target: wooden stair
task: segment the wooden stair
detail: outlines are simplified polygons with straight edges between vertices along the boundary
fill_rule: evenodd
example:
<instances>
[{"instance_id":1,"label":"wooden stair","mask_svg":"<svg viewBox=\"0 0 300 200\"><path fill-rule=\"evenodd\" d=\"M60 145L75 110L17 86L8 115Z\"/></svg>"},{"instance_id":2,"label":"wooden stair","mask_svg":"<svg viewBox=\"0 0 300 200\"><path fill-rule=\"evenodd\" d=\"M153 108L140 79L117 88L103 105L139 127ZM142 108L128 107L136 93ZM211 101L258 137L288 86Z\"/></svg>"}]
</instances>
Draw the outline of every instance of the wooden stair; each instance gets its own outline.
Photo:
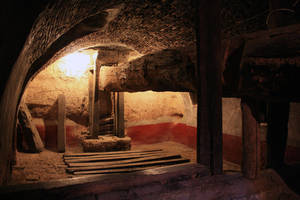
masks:
<instances>
[{"instance_id":1,"label":"wooden stair","mask_svg":"<svg viewBox=\"0 0 300 200\"><path fill-rule=\"evenodd\" d=\"M76 175L107 174L116 173L125 173L138 171L142 170L149 169L156 167L172 165L180 164L190 162L190 160L183 158L178 154L173 154L160 149L152 149L154 150L136 151L126 151L90 153L64 154L63 158L67 166L68 166L66 172Z\"/></svg>"}]
</instances>

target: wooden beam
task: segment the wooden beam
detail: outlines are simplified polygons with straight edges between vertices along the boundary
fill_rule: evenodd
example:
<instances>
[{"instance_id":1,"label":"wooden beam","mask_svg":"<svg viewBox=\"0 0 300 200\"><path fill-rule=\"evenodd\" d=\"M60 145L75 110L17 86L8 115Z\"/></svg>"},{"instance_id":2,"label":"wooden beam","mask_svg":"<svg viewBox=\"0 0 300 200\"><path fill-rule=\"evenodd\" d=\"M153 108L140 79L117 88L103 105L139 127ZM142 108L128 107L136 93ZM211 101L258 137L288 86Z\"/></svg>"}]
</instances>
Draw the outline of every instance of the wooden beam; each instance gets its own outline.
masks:
<instances>
[{"instance_id":1,"label":"wooden beam","mask_svg":"<svg viewBox=\"0 0 300 200\"><path fill-rule=\"evenodd\" d=\"M38 131L35 125L33 124L32 117L28 108L25 102L21 102L20 105L18 117L18 119L20 123L22 133L26 143L27 143L27 150L24 151L35 152L40 152L43 150L44 146L44 145L41 139Z\"/></svg>"},{"instance_id":2,"label":"wooden beam","mask_svg":"<svg viewBox=\"0 0 300 200\"><path fill-rule=\"evenodd\" d=\"M169 165L185 163L190 161L189 159L179 158L175 158L173 159L163 160L153 161L149 161L134 163L119 164L113 165L106 165L90 167L77 167L67 168L67 172L74 173L72 172L87 171L92 171L97 170L97 171L113 169L117 169L136 168L140 167L159 166Z\"/></svg>"},{"instance_id":3,"label":"wooden beam","mask_svg":"<svg viewBox=\"0 0 300 200\"><path fill-rule=\"evenodd\" d=\"M99 99L100 101L99 92L98 84L95 83L98 83L100 76L100 69L101 65L97 62L96 61L93 79L94 85L93 90L93 94L94 98L92 106L93 114L92 131L91 135L92 135L93 138L97 138L99 130L99 122L100 112L99 114L100 108L100 106Z\"/></svg>"},{"instance_id":4,"label":"wooden beam","mask_svg":"<svg viewBox=\"0 0 300 200\"><path fill-rule=\"evenodd\" d=\"M62 94L61 93L58 97L58 114L57 119L58 117L57 132L57 146L58 152L65 152L66 144L66 133L65 120L66 116L65 107L65 96Z\"/></svg>"},{"instance_id":5,"label":"wooden beam","mask_svg":"<svg viewBox=\"0 0 300 200\"><path fill-rule=\"evenodd\" d=\"M268 123L267 144L268 148L267 162L267 166L276 169L276 170L281 169L284 165L284 160L287 142L288 132L288 128L289 114L290 106L288 101L282 102L272 102L268 104ZM300 78L299 61L300 60L298 57L298 63L292 61L292 63L289 62L282 64L291 70L287 74L284 69L277 70L277 79L279 79L281 84L281 89L286 96L290 96L295 98L296 96L300 97L300 93L291 88L300 85L299 76ZM286 15L281 12L275 12L270 18L270 22L269 27L273 28L285 25L292 20L287 20ZM290 36L284 39L291 40L290 44L286 46L282 45L281 47L284 52L288 51L291 46L294 52L297 56L299 51L293 49L299 45L300 38L299 33L295 35L296 40ZM283 0L269 0L271 12L274 10L288 7L288 2ZM286 75L283 79L282 74ZM286 94L286 90L288 93Z\"/></svg>"},{"instance_id":6,"label":"wooden beam","mask_svg":"<svg viewBox=\"0 0 300 200\"><path fill-rule=\"evenodd\" d=\"M175 154L170 154L168 155L154 155L150 157L140 158L125 160L114 162L95 162L77 163L68 163L68 166L71 167L82 167L95 166L112 165L130 163L135 163L148 161L163 160L173 159L177 158L181 158L181 155Z\"/></svg>"},{"instance_id":7,"label":"wooden beam","mask_svg":"<svg viewBox=\"0 0 300 200\"><path fill-rule=\"evenodd\" d=\"M236 37L232 39L223 41L224 56L223 65L225 65L223 75L224 91L223 95L227 97L233 97L250 96L268 101L287 101L300 102L300 92L292 88L300 84L298 77L300 76L300 58L298 54L300 50L300 25L298 24L283 27L275 28L265 31L260 31L253 33Z\"/></svg>"},{"instance_id":8,"label":"wooden beam","mask_svg":"<svg viewBox=\"0 0 300 200\"><path fill-rule=\"evenodd\" d=\"M106 152L94 152L82 153L78 153L64 154L64 157L85 157L99 155L104 155L102 156L109 155L117 155L124 154L141 153L146 153L157 152L161 152L164 150L160 149L153 149L149 150L139 150L123 151Z\"/></svg>"},{"instance_id":9,"label":"wooden beam","mask_svg":"<svg viewBox=\"0 0 300 200\"><path fill-rule=\"evenodd\" d=\"M267 122L268 122L267 145L268 147L267 166L277 170L278 169L282 168L284 165L284 160L287 142L288 132L289 111L290 107L289 102L278 102L276 103L269 103L268 106L268 117Z\"/></svg>"},{"instance_id":10,"label":"wooden beam","mask_svg":"<svg viewBox=\"0 0 300 200\"><path fill-rule=\"evenodd\" d=\"M285 26L289 23L295 23L294 14L295 16L295 11L288 9L291 5L290 6L291 2L284 0L269 0L269 14L266 20L266 25L270 28L276 28L281 26Z\"/></svg>"},{"instance_id":11,"label":"wooden beam","mask_svg":"<svg viewBox=\"0 0 300 200\"><path fill-rule=\"evenodd\" d=\"M209 167L212 174L218 174L222 173L222 120L221 97L222 86L221 83L221 50L220 27L220 0L213 1L207 0L200 0L196 2L197 13L196 20L197 59L198 94L197 134L197 162L205 165Z\"/></svg>"},{"instance_id":12,"label":"wooden beam","mask_svg":"<svg viewBox=\"0 0 300 200\"><path fill-rule=\"evenodd\" d=\"M99 158L104 158L121 157L128 158L128 156L134 156L138 155L139 156L156 155L161 155L169 153L167 152L162 151L144 152L140 152L132 153L132 152L127 154L127 151L123 151L123 152L116 154L118 153L112 154L106 154L100 155L102 154L96 155L85 156L77 157L64 157L65 162L66 161L82 159ZM109 151L108 153L110 153ZM123 153L124 152L126 153Z\"/></svg>"},{"instance_id":13,"label":"wooden beam","mask_svg":"<svg viewBox=\"0 0 300 200\"><path fill-rule=\"evenodd\" d=\"M242 166L241 166L243 174L246 178L253 179L257 178L257 177L259 173L261 164L260 163L260 129L259 124L254 116L253 109L254 109L253 102L247 98L242 98L241 104L242 116L242 133L243 149Z\"/></svg>"},{"instance_id":14,"label":"wooden beam","mask_svg":"<svg viewBox=\"0 0 300 200\"><path fill-rule=\"evenodd\" d=\"M132 159L141 158L150 157L154 155L158 155L160 153L153 153L151 154L139 154L121 155L122 156L114 155L110 155L103 157L93 157L83 158L69 159L65 159L65 162L68 163L74 163L91 162L104 162L113 161L124 160L128 160Z\"/></svg>"},{"instance_id":15,"label":"wooden beam","mask_svg":"<svg viewBox=\"0 0 300 200\"><path fill-rule=\"evenodd\" d=\"M118 137L123 137L125 136L124 131L124 93L122 92L117 92L116 95L117 93L116 109L117 109L116 116L116 128L117 132L116 132Z\"/></svg>"},{"instance_id":16,"label":"wooden beam","mask_svg":"<svg viewBox=\"0 0 300 200\"><path fill-rule=\"evenodd\" d=\"M89 90L88 94L89 96L89 103L88 107L89 115L89 134L92 135L93 131L93 122L94 118L93 115L94 111L93 107L94 103L94 86L95 88L94 79L94 69L93 69L91 70L90 71L90 72L88 76L89 80L88 84Z\"/></svg>"}]
</instances>

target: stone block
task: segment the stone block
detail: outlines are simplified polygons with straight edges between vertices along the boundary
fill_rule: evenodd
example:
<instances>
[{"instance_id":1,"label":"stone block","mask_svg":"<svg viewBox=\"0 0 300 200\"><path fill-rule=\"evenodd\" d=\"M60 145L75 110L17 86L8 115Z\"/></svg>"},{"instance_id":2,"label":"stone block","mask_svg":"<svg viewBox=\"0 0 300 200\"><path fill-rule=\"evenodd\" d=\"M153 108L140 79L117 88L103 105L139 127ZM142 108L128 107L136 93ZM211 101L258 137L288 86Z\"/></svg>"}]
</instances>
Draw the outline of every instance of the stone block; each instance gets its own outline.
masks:
<instances>
[{"instance_id":1,"label":"stone block","mask_svg":"<svg viewBox=\"0 0 300 200\"><path fill-rule=\"evenodd\" d=\"M98 139L84 139L82 143L84 152L102 152L130 150L131 148L131 138L126 136L123 138L118 137L109 135L104 135L106 136L98 136Z\"/></svg>"}]
</instances>

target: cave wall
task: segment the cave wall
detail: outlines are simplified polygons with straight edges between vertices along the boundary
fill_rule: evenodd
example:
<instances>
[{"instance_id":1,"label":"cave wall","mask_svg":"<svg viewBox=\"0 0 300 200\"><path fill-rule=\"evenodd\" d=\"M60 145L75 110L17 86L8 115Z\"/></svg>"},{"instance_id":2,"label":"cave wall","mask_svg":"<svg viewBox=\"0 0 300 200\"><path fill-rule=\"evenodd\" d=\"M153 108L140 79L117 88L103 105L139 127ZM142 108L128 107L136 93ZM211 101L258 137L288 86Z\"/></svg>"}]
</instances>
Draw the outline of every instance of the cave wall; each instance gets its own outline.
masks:
<instances>
[{"instance_id":1,"label":"cave wall","mask_svg":"<svg viewBox=\"0 0 300 200\"><path fill-rule=\"evenodd\" d=\"M34 118L43 118L49 120L57 120L57 99L60 94L64 94L66 99L66 117L81 125L86 126L88 125L88 77L90 73L88 69L94 65L93 60L85 66L82 67L86 70L78 77L74 76L71 72L69 75L68 70L73 67L72 64L63 68L62 68L65 64L63 59L60 59L43 70L30 81L24 93L23 99L30 109L31 113Z\"/></svg>"},{"instance_id":2,"label":"cave wall","mask_svg":"<svg viewBox=\"0 0 300 200\"><path fill-rule=\"evenodd\" d=\"M196 120L197 106L192 104L189 93L185 92L158 92L146 91L148 92L125 93L124 97L125 105L125 118L126 134L132 138L132 144L148 144L172 140L186 145L193 148L196 148Z\"/></svg>"},{"instance_id":3,"label":"cave wall","mask_svg":"<svg viewBox=\"0 0 300 200\"><path fill-rule=\"evenodd\" d=\"M78 66L76 66L76 60L71 61L66 59L67 57L58 60L37 74L29 83L23 95L22 99L27 105L34 119L34 123L36 126L44 143L46 148L51 149L56 151L57 141L57 128L58 104L57 99L60 94L64 94L66 99L66 123L65 121L67 139L66 143L68 148L79 146L80 137L82 137L81 132L86 131L86 127L88 124L89 117L88 110L88 73L90 73L88 69L94 65L94 59L90 59L90 55L94 53L94 51L84 54L80 54L79 56L84 56ZM78 56L77 54L74 54L70 57ZM81 63L87 66L80 66ZM81 67L78 69L75 67Z\"/></svg>"},{"instance_id":4,"label":"cave wall","mask_svg":"<svg viewBox=\"0 0 300 200\"><path fill-rule=\"evenodd\" d=\"M36 125L47 148L55 149L56 144L57 108L57 98L60 94L64 94L66 98L66 113L67 121L66 125L67 131L67 145L68 140L72 142L80 134L76 129L82 130L82 126L87 127L89 119L88 106L88 93L89 69L94 68L97 52L98 58L102 63L115 63L119 54L117 50L106 55L109 51L106 49L94 50L90 49L70 54L56 61L37 74L29 83L23 95L23 99L28 106L32 115L35 119ZM196 124L196 105L193 105L190 96L189 92L157 92L148 91L142 92L125 93L124 97L125 115L125 123L126 133L132 138L133 144L146 143L146 144L160 142L168 140L174 140L195 148L196 144L195 140L196 134L195 130ZM82 74L76 74L77 70ZM126 61L127 57L122 59ZM129 55L128 59L132 58Z\"/></svg>"}]
</instances>

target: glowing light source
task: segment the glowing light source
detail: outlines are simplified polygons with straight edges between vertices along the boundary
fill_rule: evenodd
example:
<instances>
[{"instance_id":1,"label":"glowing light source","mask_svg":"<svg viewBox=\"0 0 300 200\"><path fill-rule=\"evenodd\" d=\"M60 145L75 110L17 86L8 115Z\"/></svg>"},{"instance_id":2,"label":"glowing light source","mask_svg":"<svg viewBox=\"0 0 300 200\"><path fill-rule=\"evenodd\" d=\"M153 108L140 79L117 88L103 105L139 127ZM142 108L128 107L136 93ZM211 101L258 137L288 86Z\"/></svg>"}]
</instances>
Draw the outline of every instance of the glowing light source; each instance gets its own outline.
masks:
<instances>
[{"instance_id":1,"label":"glowing light source","mask_svg":"<svg viewBox=\"0 0 300 200\"><path fill-rule=\"evenodd\" d=\"M70 77L79 78L84 75L85 72L95 64L95 60L97 56L97 51L87 51L89 50L81 52L76 52L68 55L60 59L58 63L58 67L65 75Z\"/></svg>"}]
</instances>

